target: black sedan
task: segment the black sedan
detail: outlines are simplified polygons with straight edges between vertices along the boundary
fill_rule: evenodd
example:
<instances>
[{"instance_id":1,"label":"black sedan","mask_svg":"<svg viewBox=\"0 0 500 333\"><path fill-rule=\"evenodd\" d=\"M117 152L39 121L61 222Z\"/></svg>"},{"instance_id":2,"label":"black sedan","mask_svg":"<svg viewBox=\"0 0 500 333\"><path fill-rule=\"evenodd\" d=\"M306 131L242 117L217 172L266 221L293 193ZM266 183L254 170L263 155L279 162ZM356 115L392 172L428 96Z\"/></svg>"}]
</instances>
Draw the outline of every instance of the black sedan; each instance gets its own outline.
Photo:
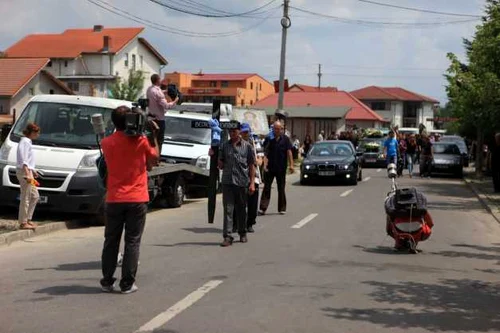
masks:
<instances>
[{"instance_id":1,"label":"black sedan","mask_svg":"<svg viewBox=\"0 0 500 333\"><path fill-rule=\"evenodd\" d=\"M313 145L301 165L300 183L303 185L311 181L316 180L333 179L345 181L353 185L357 185L358 181L362 181L362 169L354 147L350 141L322 141Z\"/></svg>"},{"instance_id":2,"label":"black sedan","mask_svg":"<svg viewBox=\"0 0 500 333\"><path fill-rule=\"evenodd\" d=\"M431 167L431 173L444 173L453 174L461 178L463 175L463 161L461 151L455 143L447 142L437 142L433 144L434 156Z\"/></svg>"}]
</instances>

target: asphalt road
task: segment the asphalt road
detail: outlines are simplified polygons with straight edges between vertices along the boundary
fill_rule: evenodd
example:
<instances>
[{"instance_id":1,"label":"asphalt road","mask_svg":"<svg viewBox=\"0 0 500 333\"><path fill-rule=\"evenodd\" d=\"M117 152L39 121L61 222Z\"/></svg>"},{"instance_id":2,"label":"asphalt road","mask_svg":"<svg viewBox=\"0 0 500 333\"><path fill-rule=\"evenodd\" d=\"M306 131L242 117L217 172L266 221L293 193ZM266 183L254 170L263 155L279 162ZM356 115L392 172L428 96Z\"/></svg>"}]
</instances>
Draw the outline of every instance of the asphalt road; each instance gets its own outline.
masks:
<instances>
[{"instance_id":1,"label":"asphalt road","mask_svg":"<svg viewBox=\"0 0 500 333\"><path fill-rule=\"evenodd\" d=\"M500 287L497 282L500 271L500 227L484 209L463 182L451 179L402 179L400 185L413 184L426 192L436 225L431 239L419 245L423 252L417 255L397 254L391 250L392 240L385 236L384 198L390 187L384 170L364 170L365 180L356 187L324 185L302 187L297 184L298 176L290 176L288 190L289 207L287 216L274 215L276 208L275 192L268 215L259 218L255 234L250 234L248 244L235 243L231 248L221 248L221 211L219 206L216 225L206 224L206 206L204 200L192 202L179 209L153 212L149 215L143 240L138 279L139 292L129 295L100 293L100 254L103 238L102 227L64 231L0 248L0 332L74 333L85 332L123 332L150 331L166 333L315 332L500 332Z\"/></svg>"}]
</instances>

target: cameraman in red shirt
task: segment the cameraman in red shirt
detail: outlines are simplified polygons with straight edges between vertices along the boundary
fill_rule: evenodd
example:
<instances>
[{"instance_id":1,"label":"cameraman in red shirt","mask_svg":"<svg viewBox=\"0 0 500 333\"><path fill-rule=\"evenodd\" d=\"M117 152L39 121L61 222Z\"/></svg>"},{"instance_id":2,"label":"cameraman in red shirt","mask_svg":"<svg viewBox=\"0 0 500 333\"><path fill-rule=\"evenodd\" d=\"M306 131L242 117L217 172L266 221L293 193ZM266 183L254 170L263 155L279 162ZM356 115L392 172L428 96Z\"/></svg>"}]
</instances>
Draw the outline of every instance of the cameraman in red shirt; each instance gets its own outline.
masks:
<instances>
[{"instance_id":1,"label":"cameraman in red shirt","mask_svg":"<svg viewBox=\"0 0 500 333\"><path fill-rule=\"evenodd\" d=\"M105 229L105 238L102 256L102 268L103 278L100 282L103 292L113 292L116 280L114 276L122 233L125 227L125 247L122 268L122 277L120 283L121 292L127 294L139 290L134 282L138 266L140 243L145 224L149 200L147 171L150 166L158 163L159 155L159 148L156 137L158 129L157 124L151 124L153 132L150 138L143 135L137 136L127 136L124 132L126 128L126 114L135 112L125 106L121 106L112 111L112 120L117 132L102 140L101 144L107 167L106 224Z\"/></svg>"}]
</instances>

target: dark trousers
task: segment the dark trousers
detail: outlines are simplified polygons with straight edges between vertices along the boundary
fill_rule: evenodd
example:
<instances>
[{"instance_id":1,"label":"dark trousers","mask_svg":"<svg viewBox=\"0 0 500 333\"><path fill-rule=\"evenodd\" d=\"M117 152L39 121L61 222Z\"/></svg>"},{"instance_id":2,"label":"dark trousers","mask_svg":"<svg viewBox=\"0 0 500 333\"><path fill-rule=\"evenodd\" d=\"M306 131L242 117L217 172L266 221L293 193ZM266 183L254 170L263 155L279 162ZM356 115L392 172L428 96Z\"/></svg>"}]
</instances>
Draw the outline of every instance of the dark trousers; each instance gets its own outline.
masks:
<instances>
[{"instance_id":1,"label":"dark trousers","mask_svg":"<svg viewBox=\"0 0 500 333\"><path fill-rule=\"evenodd\" d=\"M247 227L249 227L255 225L257 216L259 199L259 185L255 183L255 192L250 195L249 193L248 198Z\"/></svg>"},{"instance_id":2,"label":"dark trousers","mask_svg":"<svg viewBox=\"0 0 500 333\"><path fill-rule=\"evenodd\" d=\"M500 167L498 166L495 169L494 167L492 171L494 190L496 192L500 192Z\"/></svg>"},{"instance_id":3,"label":"dark trousers","mask_svg":"<svg viewBox=\"0 0 500 333\"><path fill-rule=\"evenodd\" d=\"M105 238L102 256L102 268L103 278L100 285L107 286L112 286L117 279L114 278L122 233L125 228L125 235L124 239L125 243L122 267L122 276L119 287L123 290L127 290L131 288L135 281L138 265L141 239L145 224L147 211L147 204L143 203L108 203L106 209L106 215L107 219L105 229Z\"/></svg>"},{"instance_id":4,"label":"dark trousers","mask_svg":"<svg viewBox=\"0 0 500 333\"><path fill-rule=\"evenodd\" d=\"M278 190L278 212L285 212L287 208L287 204L285 191L286 181L286 171L279 172L267 171L264 176L264 188L261 199L260 204L260 210L264 212L267 211L270 202L271 196L271 191L274 180L276 178Z\"/></svg>"},{"instance_id":5,"label":"dark trousers","mask_svg":"<svg viewBox=\"0 0 500 333\"><path fill-rule=\"evenodd\" d=\"M248 192L247 188L233 185L229 185L223 184L223 198L224 214L223 237L226 238L232 237L233 226L236 224L239 235L242 236L246 235L247 229L246 219L247 215L246 211L247 205L247 198Z\"/></svg>"},{"instance_id":6,"label":"dark trousers","mask_svg":"<svg viewBox=\"0 0 500 333\"><path fill-rule=\"evenodd\" d=\"M164 141L165 133L165 120L155 120L155 123L158 125L159 129L157 135L157 140L159 147L160 153L161 155L161 149Z\"/></svg>"},{"instance_id":7,"label":"dark trousers","mask_svg":"<svg viewBox=\"0 0 500 333\"><path fill-rule=\"evenodd\" d=\"M420 160L420 176L429 176L430 178L431 173L432 157L428 155L421 155Z\"/></svg>"}]
</instances>

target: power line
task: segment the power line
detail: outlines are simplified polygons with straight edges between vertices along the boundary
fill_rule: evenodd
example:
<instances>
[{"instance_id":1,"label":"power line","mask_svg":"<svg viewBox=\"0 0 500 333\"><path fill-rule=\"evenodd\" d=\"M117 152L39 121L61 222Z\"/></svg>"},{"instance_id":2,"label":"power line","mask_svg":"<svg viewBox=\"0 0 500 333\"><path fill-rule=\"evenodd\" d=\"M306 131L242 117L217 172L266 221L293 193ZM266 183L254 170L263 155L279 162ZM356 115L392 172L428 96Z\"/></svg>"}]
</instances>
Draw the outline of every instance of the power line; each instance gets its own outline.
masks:
<instances>
[{"instance_id":1,"label":"power line","mask_svg":"<svg viewBox=\"0 0 500 333\"><path fill-rule=\"evenodd\" d=\"M466 17L470 17L481 18L481 16L479 15L464 14L456 13L444 12L431 10L414 8L385 3L382 3L370 0L358 0L358 1L375 5L394 8L411 11L428 13L442 15L453 16Z\"/></svg>"},{"instance_id":2,"label":"power line","mask_svg":"<svg viewBox=\"0 0 500 333\"><path fill-rule=\"evenodd\" d=\"M159 0L148 0L161 6L181 13L210 18L222 18L241 17L246 16L252 14L258 14L260 10L261 10L269 6L278 0L272 0L263 5L248 11L240 13L231 13L223 14L225 13L217 14L212 14L205 12L205 13L198 11L194 11L180 7L177 7L170 4L167 4Z\"/></svg>"},{"instance_id":3,"label":"power line","mask_svg":"<svg viewBox=\"0 0 500 333\"><path fill-rule=\"evenodd\" d=\"M157 23L135 15L110 4L110 3L100 0L86 0L89 2L107 11L119 16L144 25L157 30L188 37L211 38L228 37L238 35L253 29L259 26L269 19L272 14L264 18L256 24L250 26L239 30L235 31L212 33L195 32L176 28Z\"/></svg>"},{"instance_id":4,"label":"power line","mask_svg":"<svg viewBox=\"0 0 500 333\"><path fill-rule=\"evenodd\" d=\"M455 24L467 23L479 20L477 18L473 19L468 19L451 21L433 22L415 22L411 23L405 22L395 22L373 21L357 19L342 18L337 16L329 15L311 11L306 9L290 6L290 8L300 12L309 14L315 16L333 19L344 23L357 24L373 26L379 25L384 26L410 27L432 27L444 25Z\"/></svg>"}]
</instances>

